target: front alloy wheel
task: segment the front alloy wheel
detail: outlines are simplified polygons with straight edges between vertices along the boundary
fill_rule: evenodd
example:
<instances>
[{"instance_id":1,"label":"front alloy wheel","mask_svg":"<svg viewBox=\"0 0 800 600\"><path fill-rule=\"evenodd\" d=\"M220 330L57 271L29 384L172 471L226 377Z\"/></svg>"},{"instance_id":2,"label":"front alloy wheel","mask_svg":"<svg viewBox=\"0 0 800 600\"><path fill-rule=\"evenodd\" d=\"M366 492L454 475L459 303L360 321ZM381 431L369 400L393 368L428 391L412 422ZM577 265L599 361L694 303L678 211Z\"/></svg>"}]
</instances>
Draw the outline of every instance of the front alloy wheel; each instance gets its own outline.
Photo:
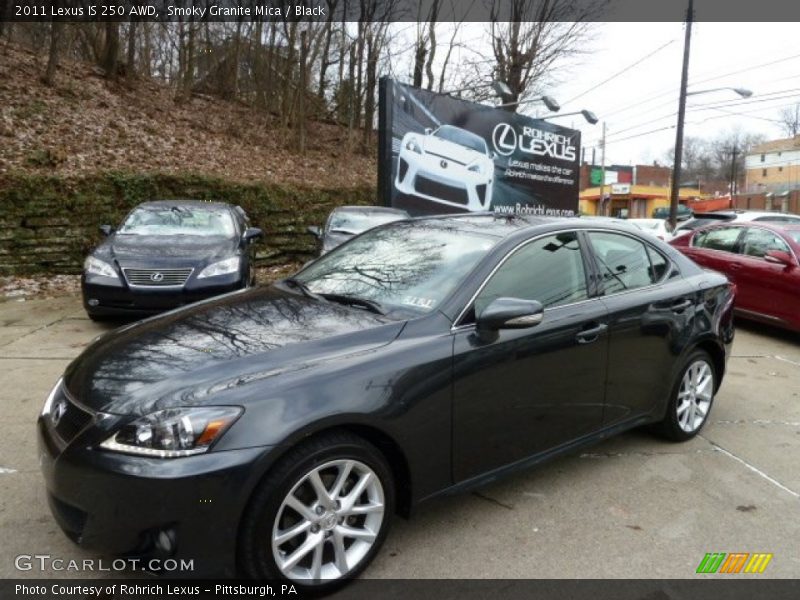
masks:
<instances>
[{"instance_id":1,"label":"front alloy wheel","mask_svg":"<svg viewBox=\"0 0 800 600\"><path fill-rule=\"evenodd\" d=\"M272 535L272 549L274 560L285 577L294 581L310 580L316 582L344 577L363 560L375 542L385 517L385 504L383 487L372 469L358 460L339 459L314 468L303 476L285 497L275 519Z\"/></svg>"},{"instance_id":2,"label":"front alloy wheel","mask_svg":"<svg viewBox=\"0 0 800 600\"><path fill-rule=\"evenodd\" d=\"M288 579L300 587L328 592L356 576L371 562L386 537L394 510L394 485L391 470L383 454L374 445L359 437L344 431L324 434L304 442L286 454L273 468L254 494L244 519L239 549L239 562L244 574L257 579Z\"/></svg>"}]
</instances>

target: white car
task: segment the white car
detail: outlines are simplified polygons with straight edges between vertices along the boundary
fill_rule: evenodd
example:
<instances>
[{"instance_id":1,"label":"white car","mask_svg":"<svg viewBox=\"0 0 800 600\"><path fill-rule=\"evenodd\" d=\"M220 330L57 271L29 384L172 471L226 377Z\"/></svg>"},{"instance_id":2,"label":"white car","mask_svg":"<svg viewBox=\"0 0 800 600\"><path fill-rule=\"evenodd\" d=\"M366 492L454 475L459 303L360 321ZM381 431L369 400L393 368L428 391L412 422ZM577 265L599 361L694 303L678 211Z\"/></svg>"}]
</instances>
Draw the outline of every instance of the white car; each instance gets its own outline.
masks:
<instances>
[{"instance_id":1,"label":"white car","mask_svg":"<svg viewBox=\"0 0 800 600\"><path fill-rule=\"evenodd\" d=\"M637 226L643 231L656 237L662 240L667 241L672 238L671 226L667 220L663 219L633 218L628 220Z\"/></svg>"},{"instance_id":2,"label":"white car","mask_svg":"<svg viewBox=\"0 0 800 600\"><path fill-rule=\"evenodd\" d=\"M402 139L395 184L400 193L417 196L435 202L472 211L489 211L491 204L494 173L494 155L490 152L484 139L476 134L451 125L442 125L435 130L426 130L425 135L410 131Z\"/></svg>"}]
</instances>

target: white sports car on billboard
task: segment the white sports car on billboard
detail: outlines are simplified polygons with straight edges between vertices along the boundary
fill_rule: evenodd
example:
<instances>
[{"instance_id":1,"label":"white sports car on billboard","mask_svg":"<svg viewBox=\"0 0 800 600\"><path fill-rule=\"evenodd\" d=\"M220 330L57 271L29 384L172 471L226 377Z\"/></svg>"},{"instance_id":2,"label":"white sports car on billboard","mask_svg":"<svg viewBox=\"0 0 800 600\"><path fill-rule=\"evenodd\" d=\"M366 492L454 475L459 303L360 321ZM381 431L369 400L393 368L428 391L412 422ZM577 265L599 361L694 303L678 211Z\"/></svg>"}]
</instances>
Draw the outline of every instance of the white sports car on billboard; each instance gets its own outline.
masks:
<instances>
[{"instance_id":1,"label":"white sports car on billboard","mask_svg":"<svg viewBox=\"0 0 800 600\"><path fill-rule=\"evenodd\" d=\"M431 201L472 211L490 210L494 172L494 157L483 138L466 130L450 125L442 125L433 131L427 129L425 135L410 131L402 138L395 185L400 193L417 196Z\"/></svg>"}]
</instances>

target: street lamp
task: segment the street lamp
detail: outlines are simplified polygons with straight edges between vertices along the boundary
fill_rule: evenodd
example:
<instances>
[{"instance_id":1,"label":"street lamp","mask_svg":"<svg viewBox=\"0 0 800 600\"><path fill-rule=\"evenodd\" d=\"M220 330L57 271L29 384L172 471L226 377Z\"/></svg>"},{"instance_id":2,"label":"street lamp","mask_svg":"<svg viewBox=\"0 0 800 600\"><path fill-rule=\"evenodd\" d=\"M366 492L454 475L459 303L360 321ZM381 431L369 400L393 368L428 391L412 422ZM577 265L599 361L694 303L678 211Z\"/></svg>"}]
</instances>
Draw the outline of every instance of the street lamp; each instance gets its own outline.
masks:
<instances>
[{"instance_id":1,"label":"street lamp","mask_svg":"<svg viewBox=\"0 0 800 600\"><path fill-rule=\"evenodd\" d=\"M751 97L753 93L750 89L731 87L721 87L717 88L688 92L686 94L687 96L696 95L719 91L726 90L731 90L733 91L742 97L745 98Z\"/></svg>"},{"instance_id":2,"label":"street lamp","mask_svg":"<svg viewBox=\"0 0 800 600\"><path fill-rule=\"evenodd\" d=\"M594 112L584 109L583 110L572 112L555 115L546 116L541 118L540 120L545 120L554 118L559 117L563 117L577 115L582 115L587 122L592 125L597 124L599 120Z\"/></svg>"},{"instance_id":3,"label":"street lamp","mask_svg":"<svg viewBox=\"0 0 800 600\"><path fill-rule=\"evenodd\" d=\"M498 108L502 108L541 101L551 112L558 112L561 107L559 103L552 96L544 95L542 96L525 100L509 102L498 105Z\"/></svg>"}]
</instances>

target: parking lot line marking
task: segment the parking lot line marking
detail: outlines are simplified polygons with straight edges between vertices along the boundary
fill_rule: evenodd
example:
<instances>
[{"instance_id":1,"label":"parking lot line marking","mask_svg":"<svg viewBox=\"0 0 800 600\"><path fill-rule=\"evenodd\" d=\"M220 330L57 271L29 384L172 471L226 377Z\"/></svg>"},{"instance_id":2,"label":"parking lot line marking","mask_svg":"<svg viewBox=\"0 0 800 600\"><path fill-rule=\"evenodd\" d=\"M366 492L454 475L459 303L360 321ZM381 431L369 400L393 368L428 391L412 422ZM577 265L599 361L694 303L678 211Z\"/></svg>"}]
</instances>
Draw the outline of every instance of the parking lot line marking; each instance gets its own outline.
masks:
<instances>
[{"instance_id":1,"label":"parking lot line marking","mask_svg":"<svg viewBox=\"0 0 800 600\"><path fill-rule=\"evenodd\" d=\"M0 467L0 475L7 474L12 474L18 472L14 469Z\"/></svg>"},{"instance_id":2,"label":"parking lot line marking","mask_svg":"<svg viewBox=\"0 0 800 600\"><path fill-rule=\"evenodd\" d=\"M699 436L706 440L708 443L718 451L740 463L747 468L779 488L790 494L796 498L800 498L800 493L795 492L756 467L725 449L714 442L703 436Z\"/></svg>"},{"instance_id":3,"label":"parking lot line marking","mask_svg":"<svg viewBox=\"0 0 800 600\"><path fill-rule=\"evenodd\" d=\"M797 366L800 366L800 362L794 361L780 356L776 354L774 358Z\"/></svg>"}]
</instances>

